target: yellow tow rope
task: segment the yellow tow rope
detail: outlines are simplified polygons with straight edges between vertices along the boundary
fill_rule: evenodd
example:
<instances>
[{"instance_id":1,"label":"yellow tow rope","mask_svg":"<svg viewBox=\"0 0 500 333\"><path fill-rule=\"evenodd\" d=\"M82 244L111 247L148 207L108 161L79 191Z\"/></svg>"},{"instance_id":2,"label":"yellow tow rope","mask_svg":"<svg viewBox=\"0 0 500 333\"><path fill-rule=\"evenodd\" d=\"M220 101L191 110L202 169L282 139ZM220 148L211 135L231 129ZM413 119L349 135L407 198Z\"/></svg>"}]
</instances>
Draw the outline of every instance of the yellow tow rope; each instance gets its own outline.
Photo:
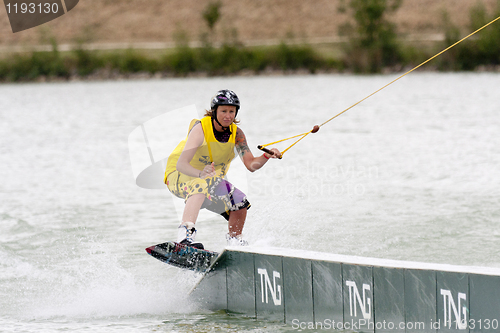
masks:
<instances>
[{"instance_id":1,"label":"yellow tow rope","mask_svg":"<svg viewBox=\"0 0 500 333\"><path fill-rule=\"evenodd\" d=\"M300 138L287 148L281 152L280 160L284 153L304 138L311 133L316 133L320 128L322 126L364 101L375 94L417 69L450 49L482 30L496 21L500 19L500 16L473 32L437 54L400 76L384 86L369 95L337 114L326 121L319 125L315 125L310 131L287 138L281 140L258 146L258 149L262 150L270 154L274 153L265 147L295 138L300 137Z\"/></svg>"}]
</instances>

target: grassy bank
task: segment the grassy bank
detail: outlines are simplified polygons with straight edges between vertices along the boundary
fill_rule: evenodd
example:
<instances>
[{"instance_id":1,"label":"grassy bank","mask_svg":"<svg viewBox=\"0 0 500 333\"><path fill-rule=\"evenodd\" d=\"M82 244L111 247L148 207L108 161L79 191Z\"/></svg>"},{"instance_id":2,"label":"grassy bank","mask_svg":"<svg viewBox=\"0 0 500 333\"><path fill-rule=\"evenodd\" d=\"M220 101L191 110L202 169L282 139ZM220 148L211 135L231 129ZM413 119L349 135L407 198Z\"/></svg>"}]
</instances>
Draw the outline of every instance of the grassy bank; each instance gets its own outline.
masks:
<instances>
[{"instance_id":1,"label":"grassy bank","mask_svg":"<svg viewBox=\"0 0 500 333\"><path fill-rule=\"evenodd\" d=\"M60 52L54 42L52 52L35 52L23 54L18 54L0 60L0 80L6 82L29 81L38 79L42 77L50 79L68 79L72 77L79 77L83 78L99 75L110 76L143 73L148 75L171 76L186 76L194 73L211 76L230 75L236 75L241 73L258 74L267 71L291 71L304 70L313 74L319 70L332 71L339 71L344 69L341 61L321 55L310 46L304 45L288 45L284 43L278 46L249 48L236 45L224 45L218 48L212 47L191 48L186 46L180 46L172 50L167 50L153 54L138 50L90 51L81 47L69 52Z\"/></svg>"},{"instance_id":2,"label":"grassy bank","mask_svg":"<svg viewBox=\"0 0 500 333\"><path fill-rule=\"evenodd\" d=\"M14 55L0 59L0 82L20 82L44 80L95 79L109 79L132 76L157 77L182 77L196 75L203 76L258 75L272 73L316 73L320 72L359 73L396 72L416 66L444 48L444 43L428 43L424 45L406 44L399 44L398 61L388 65L374 68L370 62L353 62L352 59L363 59L364 53L348 58L343 55L343 47L327 45L314 46L308 45L282 45L261 47L247 47L231 45L224 45L219 48L208 47L198 48L180 47L170 50L149 52L141 50L92 51L81 48L66 52L59 52L55 43L51 52L33 52ZM491 47L483 48L482 41L476 40L471 42L467 42L428 64L424 69L448 71L453 70L474 70L478 68L493 68L500 64L499 53L491 53Z\"/></svg>"}]
</instances>

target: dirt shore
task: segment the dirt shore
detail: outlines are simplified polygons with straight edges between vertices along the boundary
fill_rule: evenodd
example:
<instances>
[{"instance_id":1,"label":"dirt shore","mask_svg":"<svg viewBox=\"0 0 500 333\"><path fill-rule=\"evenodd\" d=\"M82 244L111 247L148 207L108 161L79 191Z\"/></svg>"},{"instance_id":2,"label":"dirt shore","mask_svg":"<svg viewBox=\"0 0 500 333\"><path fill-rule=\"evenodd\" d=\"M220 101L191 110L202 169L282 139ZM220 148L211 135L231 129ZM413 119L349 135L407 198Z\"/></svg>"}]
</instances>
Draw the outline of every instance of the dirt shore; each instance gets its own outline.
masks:
<instances>
[{"instance_id":1,"label":"dirt shore","mask_svg":"<svg viewBox=\"0 0 500 333\"><path fill-rule=\"evenodd\" d=\"M10 27L5 6L0 11L0 47L46 44L48 36L54 36L59 44L73 43L77 40L82 40L88 43L141 43L148 42L173 43L175 32L184 31L191 41L199 40L200 35L208 30L201 14L211 0L80 0L79 4L71 11L55 20L35 28L13 34ZM308 39L334 38L338 36L339 27L349 19L348 15L339 13L338 8L342 0L222 0L221 17L215 28L216 35L219 42L236 34L239 41L250 42L283 39L289 36ZM430 35L442 32L442 13L447 12L452 22L461 28L464 32L468 31L469 9L478 3L483 3L489 12L493 12L496 7L497 0L404 0L402 6L390 19L397 24L399 34Z\"/></svg>"}]
</instances>

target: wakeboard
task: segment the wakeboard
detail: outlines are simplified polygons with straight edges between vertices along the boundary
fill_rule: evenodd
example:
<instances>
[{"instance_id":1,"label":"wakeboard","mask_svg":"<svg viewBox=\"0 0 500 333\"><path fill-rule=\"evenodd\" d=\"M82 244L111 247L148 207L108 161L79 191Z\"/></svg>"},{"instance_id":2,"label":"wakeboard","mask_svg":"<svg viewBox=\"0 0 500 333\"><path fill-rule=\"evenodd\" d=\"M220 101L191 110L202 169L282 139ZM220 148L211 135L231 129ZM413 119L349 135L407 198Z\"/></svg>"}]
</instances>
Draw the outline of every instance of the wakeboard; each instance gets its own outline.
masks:
<instances>
[{"instance_id":1,"label":"wakeboard","mask_svg":"<svg viewBox=\"0 0 500 333\"><path fill-rule=\"evenodd\" d=\"M160 244L159 244L146 248L146 250L150 255L159 260L176 267L200 272L206 272L216 260L219 254L216 252L196 248L170 241Z\"/></svg>"}]
</instances>

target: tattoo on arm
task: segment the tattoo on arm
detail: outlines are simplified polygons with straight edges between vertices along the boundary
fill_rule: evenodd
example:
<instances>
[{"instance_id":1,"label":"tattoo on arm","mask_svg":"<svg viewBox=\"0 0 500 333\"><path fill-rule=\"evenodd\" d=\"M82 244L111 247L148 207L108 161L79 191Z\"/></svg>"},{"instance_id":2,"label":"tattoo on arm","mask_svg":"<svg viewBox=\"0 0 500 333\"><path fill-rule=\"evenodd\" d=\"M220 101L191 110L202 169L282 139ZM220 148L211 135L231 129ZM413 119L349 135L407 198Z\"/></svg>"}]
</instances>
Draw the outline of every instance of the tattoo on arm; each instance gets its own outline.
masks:
<instances>
[{"instance_id":1,"label":"tattoo on arm","mask_svg":"<svg viewBox=\"0 0 500 333\"><path fill-rule=\"evenodd\" d=\"M250 152L250 150L246 141L246 138L242 130L238 128L237 131L235 141L237 150L240 156L243 157L246 153Z\"/></svg>"}]
</instances>

